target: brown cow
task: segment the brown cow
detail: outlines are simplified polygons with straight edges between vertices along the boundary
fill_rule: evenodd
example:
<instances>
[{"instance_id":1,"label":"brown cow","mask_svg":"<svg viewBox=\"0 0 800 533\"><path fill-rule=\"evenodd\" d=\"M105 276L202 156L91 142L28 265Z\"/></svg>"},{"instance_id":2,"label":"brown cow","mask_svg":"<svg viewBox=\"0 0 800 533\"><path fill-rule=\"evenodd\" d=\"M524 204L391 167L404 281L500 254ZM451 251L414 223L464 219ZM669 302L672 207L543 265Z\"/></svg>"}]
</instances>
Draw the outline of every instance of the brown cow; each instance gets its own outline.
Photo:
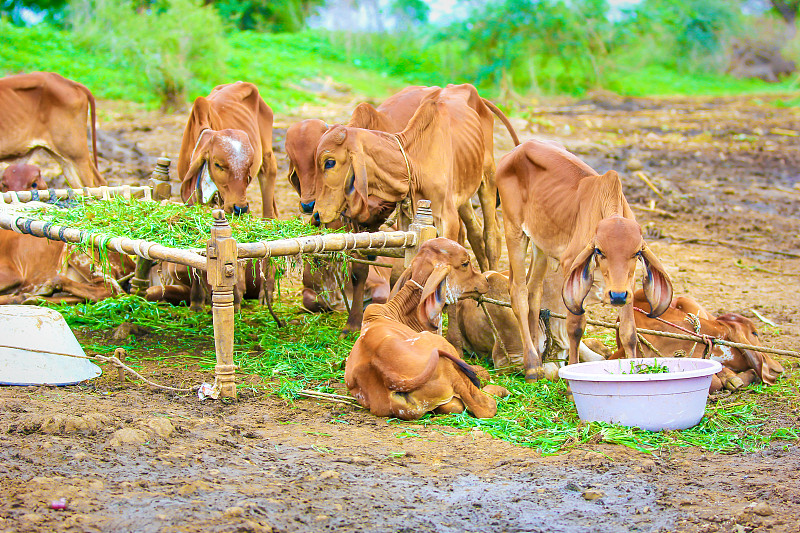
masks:
<instances>
[{"instance_id":1,"label":"brown cow","mask_svg":"<svg viewBox=\"0 0 800 533\"><path fill-rule=\"evenodd\" d=\"M299 194L301 210L305 213L313 213L316 197L321 188L321 176L315 161L315 152L320 139L330 126L321 120L309 119L290 126L286 134L286 151L289 162L289 181ZM411 86L390 97L376 109L367 103L360 104L355 108L348 126L390 132L401 131L413 115L422 99L439 88ZM364 307L359 302L364 298L371 298L374 303L385 303L384 294L388 296L388 272L357 264L351 264L351 275L347 276L347 286L354 296L344 333L360 330ZM330 281L331 275L320 272L312 273L311 265L304 266L303 307L313 312L329 310L331 306L322 292L338 292L336 285L322 284L326 279ZM377 230L392 210L393 204L369 198L372 220L363 221L353 227L357 230ZM336 220L328 227L336 227L342 223ZM384 284L380 283L382 279L386 280Z\"/></svg>"},{"instance_id":2,"label":"brown cow","mask_svg":"<svg viewBox=\"0 0 800 533\"><path fill-rule=\"evenodd\" d=\"M460 239L461 219L465 223L469 240L481 269L494 268L499 258L499 234L497 229L495 171L493 152L493 113L497 113L512 132L512 127L502 113L482 99L472 85L449 86L427 96L402 132L394 134L336 125L323 135L317 148L317 163L323 177L323 188L315 204L322 223L329 223L336 219L347 209L351 219L362 221L371 216L367 201L372 196L394 205L410 196L414 207L418 198L431 199L435 223L440 235L456 240ZM483 236L475 217L469 198L478 191L484 218Z\"/></svg>"},{"instance_id":3,"label":"brown cow","mask_svg":"<svg viewBox=\"0 0 800 533\"><path fill-rule=\"evenodd\" d=\"M388 303L370 305L365 312L363 329L346 362L345 381L349 391L376 416L392 416L407 420L416 420L431 410L440 413L460 413L467 409L480 419L496 415L496 402L490 394L508 394L502 387L487 385L482 392L475 371L458 356L455 348L435 332L440 328L441 312L445 303L454 303L461 294L477 294L487 291L486 279L472 267L467 250L451 240L439 238L424 243L410 266L398 281L396 291Z\"/></svg>"},{"instance_id":4,"label":"brown cow","mask_svg":"<svg viewBox=\"0 0 800 533\"><path fill-rule=\"evenodd\" d=\"M569 336L569 364L577 363L578 348L585 326L584 301L595 283L595 270L599 270L604 285L598 300L620 308L620 333L625 352L630 358L636 355L636 336L632 302L634 273L637 261L642 259L646 272L643 283L647 298L653 305L653 317L666 311L672 297L672 285L664 268L644 242L641 230L625 198L618 174L612 170L600 175L578 158L561 147L549 142L527 141L502 158L498 166L497 183L502 203L511 277L511 301L524 343L526 379L533 380L543 377L542 361L532 339L537 338L543 281L549 257L558 260L565 275L562 294L569 312L566 324ZM533 248L530 271L526 273L525 263L529 240Z\"/></svg>"},{"instance_id":5,"label":"brown cow","mask_svg":"<svg viewBox=\"0 0 800 533\"><path fill-rule=\"evenodd\" d=\"M195 100L182 139L178 162L178 173L182 180L181 197L186 203L220 204L227 213L241 214L250 210L245 191L253 176L258 178L262 200L262 216L266 218L277 218L277 208L274 197L277 164L272 148L273 112L260 96L257 87L251 83L237 82L230 84L217 86L208 97L199 97Z\"/></svg>"},{"instance_id":6,"label":"brown cow","mask_svg":"<svg viewBox=\"0 0 800 533\"><path fill-rule=\"evenodd\" d=\"M730 313L711 318L708 312L691 297L683 296L673 299L671 305L658 319L648 317L650 306L643 291L637 290L633 299L633 305L642 311L636 311L634 316L637 328L676 333L684 333L678 326L713 338L757 346L761 346L754 323L749 319L738 314ZM715 376L711 386L712 393L725 387L734 390L752 383L762 382L771 386L784 371L783 367L766 353L714 344L707 355L711 359L718 361L723 365L723 370ZM703 343L644 334L645 338L656 348L655 353L646 345L641 346L645 357L705 357L707 346ZM610 358L624 357L624 350L620 347Z\"/></svg>"},{"instance_id":7,"label":"brown cow","mask_svg":"<svg viewBox=\"0 0 800 533\"><path fill-rule=\"evenodd\" d=\"M61 166L68 184L73 187L105 185L106 181L100 174L97 167L95 99L89 90L83 85L54 73L41 72L0 77L0 161L26 157L34 150L41 148L54 157ZM86 141L86 116L91 111L91 135L94 158L89 152Z\"/></svg>"},{"instance_id":8,"label":"brown cow","mask_svg":"<svg viewBox=\"0 0 800 533\"><path fill-rule=\"evenodd\" d=\"M8 166L4 171L0 180L0 192L35 190L46 190L47 186L41 175L40 167L33 165L16 163Z\"/></svg>"},{"instance_id":9,"label":"brown cow","mask_svg":"<svg viewBox=\"0 0 800 533\"><path fill-rule=\"evenodd\" d=\"M318 170L315 159L316 150L320 140L331 126L319 119L307 119L290 126L286 134L285 148L289 163L289 181L300 196L300 205L303 212L309 214L313 212L315 200L322 187L321 174ZM391 96L376 108L367 103L361 103L355 108L347 125L351 127L395 133L403 130L423 99L440 88L436 87L410 86Z\"/></svg>"},{"instance_id":10,"label":"brown cow","mask_svg":"<svg viewBox=\"0 0 800 533\"><path fill-rule=\"evenodd\" d=\"M447 340L458 348L464 348L481 355L490 355L496 369L523 369L523 346L517 321L512 310L506 307L488 303L484 304L500 336L500 341L496 340L491 325L482 308L475 299L463 299L457 303L457 318L448 324ZM565 321L551 317L547 325L540 321L539 335L536 342L540 354L550 354L552 359L566 359L569 343ZM551 271L545 276L542 304L543 308L563 315L566 311L561 294L563 275L558 271ZM485 273L490 288L485 296L491 299L508 302L510 297L508 273L490 271ZM604 360L604 356L596 352L581 341L579 347L579 358L582 362ZM545 363L545 373L549 379L556 379L560 363ZM599 348L597 344L592 345Z\"/></svg>"}]
</instances>

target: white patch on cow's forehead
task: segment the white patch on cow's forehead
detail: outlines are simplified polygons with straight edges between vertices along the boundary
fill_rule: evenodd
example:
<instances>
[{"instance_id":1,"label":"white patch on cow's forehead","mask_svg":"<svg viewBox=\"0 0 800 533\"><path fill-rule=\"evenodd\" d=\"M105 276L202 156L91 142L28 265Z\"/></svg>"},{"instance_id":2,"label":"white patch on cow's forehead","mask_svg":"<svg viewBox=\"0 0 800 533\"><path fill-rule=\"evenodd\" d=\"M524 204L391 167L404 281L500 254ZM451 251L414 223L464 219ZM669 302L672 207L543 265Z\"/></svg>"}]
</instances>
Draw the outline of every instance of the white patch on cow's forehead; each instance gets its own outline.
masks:
<instances>
[{"instance_id":1,"label":"white patch on cow's forehead","mask_svg":"<svg viewBox=\"0 0 800 533\"><path fill-rule=\"evenodd\" d=\"M233 168L241 168L248 165L248 152L241 141L235 138L228 136L221 136L222 143L229 163Z\"/></svg>"}]
</instances>

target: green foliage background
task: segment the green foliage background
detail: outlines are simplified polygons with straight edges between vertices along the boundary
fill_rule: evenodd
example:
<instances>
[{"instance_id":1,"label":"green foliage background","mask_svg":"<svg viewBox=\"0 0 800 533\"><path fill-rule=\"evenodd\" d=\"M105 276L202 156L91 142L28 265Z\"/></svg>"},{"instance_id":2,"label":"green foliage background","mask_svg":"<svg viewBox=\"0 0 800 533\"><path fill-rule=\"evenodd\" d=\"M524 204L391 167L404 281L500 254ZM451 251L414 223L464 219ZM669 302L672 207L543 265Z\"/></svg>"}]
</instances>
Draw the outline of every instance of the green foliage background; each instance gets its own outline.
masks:
<instances>
[{"instance_id":1,"label":"green foliage background","mask_svg":"<svg viewBox=\"0 0 800 533\"><path fill-rule=\"evenodd\" d=\"M399 22L395 32L335 32L307 30L290 33L264 33L240 29L297 29L322 1L251 2L246 0L72 0L68 2L51 0L49 22L25 28L0 19L0 74L39 70L55 71L86 84L99 98L122 99L166 108L180 106L220 84L243 79L257 84L267 102L279 113L288 113L305 103L320 104L327 98L315 88L333 82L363 96L379 98L406 84L440 85L467 82L476 84L486 96L523 103L541 95L567 94L580 96L590 90L605 89L624 95L719 94L798 90L796 76L777 84L735 79L725 74L727 48L733 39L764 33L758 28L781 25L768 15L744 17L737 3L724 0L646 0L616 17L607 17L608 0L499 0L475 3L468 17L445 26L415 23L427 17L423 2L395 2L392 12ZM281 11L284 22L266 12L270 9Z\"/></svg>"}]
</instances>

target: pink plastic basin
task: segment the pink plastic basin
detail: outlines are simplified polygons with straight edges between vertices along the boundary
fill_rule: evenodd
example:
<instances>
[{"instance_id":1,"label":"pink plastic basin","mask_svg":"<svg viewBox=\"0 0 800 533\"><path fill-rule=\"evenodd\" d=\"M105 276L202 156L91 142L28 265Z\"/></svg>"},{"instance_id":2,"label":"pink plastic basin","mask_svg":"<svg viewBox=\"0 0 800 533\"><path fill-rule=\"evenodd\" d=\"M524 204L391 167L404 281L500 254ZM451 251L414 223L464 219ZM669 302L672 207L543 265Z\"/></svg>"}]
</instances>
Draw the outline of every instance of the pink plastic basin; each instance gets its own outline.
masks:
<instances>
[{"instance_id":1,"label":"pink plastic basin","mask_svg":"<svg viewBox=\"0 0 800 533\"><path fill-rule=\"evenodd\" d=\"M667 429L684 429L697 425L703 416L712 375L723 369L718 361L690 358L638 358L582 363L561 367L558 376L569 381L579 417L585 421L601 421L656 431ZM670 373L648 374L625 374L631 371L631 363L652 365L655 360L670 369Z\"/></svg>"}]
</instances>

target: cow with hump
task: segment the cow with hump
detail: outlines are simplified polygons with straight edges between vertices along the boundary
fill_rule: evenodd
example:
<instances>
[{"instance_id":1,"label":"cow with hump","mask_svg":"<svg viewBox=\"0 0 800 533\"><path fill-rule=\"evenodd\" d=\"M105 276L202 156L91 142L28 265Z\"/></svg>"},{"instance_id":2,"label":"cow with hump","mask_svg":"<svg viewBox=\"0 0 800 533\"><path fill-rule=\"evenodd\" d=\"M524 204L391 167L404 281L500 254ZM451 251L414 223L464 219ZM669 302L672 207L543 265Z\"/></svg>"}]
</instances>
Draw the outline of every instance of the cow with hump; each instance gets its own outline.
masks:
<instances>
[{"instance_id":1,"label":"cow with hump","mask_svg":"<svg viewBox=\"0 0 800 533\"><path fill-rule=\"evenodd\" d=\"M385 304L373 304L367 307L362 331L346 361L345 382L350 392L359 402L377 416L391 416L406 420L418 419L428 412L445 413L461 413L466 409L479 419L496 415L496 402L492 395L507 396L507 390L495 385L488 385L481 389L475 368L465 363L451 344L438 334L444 304L454 304L460 296L484 294L488 288L486 278L473 267L466 249L449 239L437 238L424 243L409 267L398 280L390 300Z\"/></svg>"},{"instance_id":2,"label":"cow with hump","mask_svg":"<svg viewBox=\"0 0 800 533\"><path fill-rule=\"evenodd\" d=\"M34 72L0 78L0 161L27 158L34 150L44 149L61 165L68 185L74 188L105 185L106 181L98 171L96 141L96 109L95 100L89 89L79 83L50 72ZM91 118L90 124L93 155L88 151L86 135L87 112Z\"/></svg>"},{"instance_id":3,"label":"cow with hump","mask_svg":"<svg viewBox=\"0 0 800 533\"><path fill-rule=\"evenodd\" d=\"M634 279L637 262L642 261L645 271L643 281L644 293L651 306L650 316L659 316L668 308L672 298L672 285L664 268L642 238L642 232L623 193L619 177L614 170L600 175L585 163L556 143L531 140L524 143L502 158L498 166L497 183L502 205L510 268L511 301L523 341L526 380L536 380L544 376L541 358L534 344L538 334L543 282L549 257L559 261L563 274L562 296L568 310L566 324L569 341L569 365L578 362L578 348L586 323L584 308L588 297L619 308L621 344L627 357L635 357L637 342L633 305ZM526 272L526 256L529 242L532 246L530 270ZM596 283L596 271L600 274Z\"/></svg>"},{"instance_id":4,"label":"cow with hump","mask_svg":"<svg viewBox=\"0 0 800 533\"><path fill-rule=\"evenodd\" d=\"M261 97L255 85L243 82L216 86L208 97L198 97L194 103L182 137L178 163L178 173L182 180L181 191L182 200L190 204L218 205L228 213L239 215L249 211L246 189L254 177L258 179L262 202L262 216L266 218L277 218L274 190L277 171L277 164L272 148L273 112Z\"/></svg>"}]
</instances>

